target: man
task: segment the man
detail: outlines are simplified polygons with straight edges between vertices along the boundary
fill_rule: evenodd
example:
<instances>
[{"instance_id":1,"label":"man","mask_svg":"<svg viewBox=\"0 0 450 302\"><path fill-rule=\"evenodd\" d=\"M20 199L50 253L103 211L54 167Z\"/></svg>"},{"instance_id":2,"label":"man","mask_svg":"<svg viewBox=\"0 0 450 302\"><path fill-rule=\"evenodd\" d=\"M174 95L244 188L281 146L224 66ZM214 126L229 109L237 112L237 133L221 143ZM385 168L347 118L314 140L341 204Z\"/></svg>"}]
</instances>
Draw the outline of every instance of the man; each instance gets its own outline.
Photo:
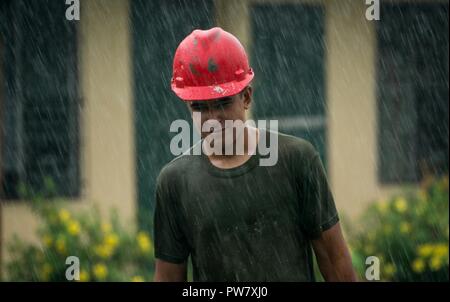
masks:
<instances>
[{"instance_id":1,"label":"man","mask_svg":"<svg viewBox=\"0 0 450 302\"><path fill-rule=\"evenodd\" d=\"M244 48L234 36L218 27L206 31L196 30L183 40L176 51L173 67L172 89L188 106L194 118L194 123L201 133L202 140L196 146L202 146L204 152L200 155L193 155L189 152L174 159L162 169L157 181L154 224L155 254L156 260L155 281L186 281L188 256L192 259L194 281L314 281L312 247L315 253L321 273L326 281L355 281L355 277L349 253L341 232L338 216L320 158L311 144L302 139L276 132L245 125L227 132L225 120L244 121L252 101L252 88L249 84L253 77ZM278 144L278 158L276 164L269 166L260 165L258 145L272 136L276 136ZM230 143L236 149L239 141L243 141L243 153L234 152L230 154L223 152ZM212 121L223 128L202 127Z\"/></svg>"}]
</instances>

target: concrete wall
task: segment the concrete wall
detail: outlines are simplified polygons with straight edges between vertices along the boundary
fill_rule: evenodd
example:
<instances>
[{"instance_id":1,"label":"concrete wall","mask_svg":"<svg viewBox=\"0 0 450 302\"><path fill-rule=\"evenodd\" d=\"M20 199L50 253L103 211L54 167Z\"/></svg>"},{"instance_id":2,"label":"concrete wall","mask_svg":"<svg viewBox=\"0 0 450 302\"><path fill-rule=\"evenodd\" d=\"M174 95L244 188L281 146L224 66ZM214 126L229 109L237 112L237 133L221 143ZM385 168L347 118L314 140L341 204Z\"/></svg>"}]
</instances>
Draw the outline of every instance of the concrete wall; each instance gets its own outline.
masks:
<instances>
[{"instance_id":1,"label":"concrete wall","mask_svg":"<svg viewBox=\"0 0 450 302\"><path fill-rule=\"evenodd\" d=\"M344 0L327 2L326 7L326 43L327 47L326 70L327 104L328 108L327 120L328 130L327 135L329 166L329 176L338 207L347 215L353 217L372 199L380 197L382 189L379 185L377 178L376 105L375 61L376 50L375 21L366 21L365 12L366 7L363 1Z\"/></svg>"},{"instance_id":2,"label":"concrete wall","mask_svg":"<svg viewBox=\"0 0 450 302\"><path fill-rule=\"evenodd\" d=\"M80 78L85 106L83 112L84 141L83 150L85 161L83 166L86 179L86 196L91 200L100 204L102 208L114 207L118 209L121 216L125 220L132 222L135 217L135 177L134 118L132 84L129 2L125 0L97 0L83 2L83 13L81 17L80 54Z\"/></svg>"}]
</instances>

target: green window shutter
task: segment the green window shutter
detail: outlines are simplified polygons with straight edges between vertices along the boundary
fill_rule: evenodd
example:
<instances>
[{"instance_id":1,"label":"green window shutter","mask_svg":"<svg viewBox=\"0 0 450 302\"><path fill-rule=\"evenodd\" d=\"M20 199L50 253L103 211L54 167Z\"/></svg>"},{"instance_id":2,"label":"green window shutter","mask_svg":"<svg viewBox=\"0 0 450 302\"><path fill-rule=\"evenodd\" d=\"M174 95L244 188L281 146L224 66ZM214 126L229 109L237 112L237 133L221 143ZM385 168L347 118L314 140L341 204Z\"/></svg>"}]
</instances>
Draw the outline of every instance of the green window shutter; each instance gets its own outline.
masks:
<instances>
[{"instance_id":1,"label":"green window shutter","mask_svg":"<svg viewBox=\"0 0 450 302\"><path fill-rule=\"evenodd\" d=\"M448 5L442 4L385 4L383 8L382 16L383 22L377 22L378 52L377 64L378 130L378 157L379 161L378 174L381 183L413 183L419 181L424 173L437 174L448 173Z\"/></svg>"},{"instance_id":2,"label":"green window shutter","mask_svg":"<svg viewBox=\"0 0 450 302\"><path fill-rule=\"evenodd\" d=\"M42 192L47 178L54 182L57 195L63 197L77 197L80 190L79 155L79 102L77 82L76 23L65 20L65 1L38 1L10 1L8 7L8 25L6 30L5 71L7 84L5 106L8 117L6 124L3 165L4 183L3 183L5 198L18 198L18 184L23 184L34 192Z\"/></svg>"}]
</instances>

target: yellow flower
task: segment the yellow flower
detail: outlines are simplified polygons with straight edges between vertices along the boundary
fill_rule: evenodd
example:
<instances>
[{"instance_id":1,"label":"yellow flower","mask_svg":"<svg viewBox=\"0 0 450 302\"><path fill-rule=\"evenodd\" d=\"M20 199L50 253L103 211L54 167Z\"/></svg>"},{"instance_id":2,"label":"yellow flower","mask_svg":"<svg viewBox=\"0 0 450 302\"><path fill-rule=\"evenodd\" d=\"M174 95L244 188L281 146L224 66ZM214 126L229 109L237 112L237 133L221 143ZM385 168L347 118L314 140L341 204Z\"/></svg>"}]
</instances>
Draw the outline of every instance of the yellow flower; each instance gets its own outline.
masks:
<instances>
[{"instance_id":1,"label":"yellow flower","mask_svg":"<svg viewBox=\"0 0 450 302\"><path fill-rule=\"evenodd\" d=\"M96 264L93 268L93 273L97 280L104 280L106 277L108 273L108 269L107 268L104 264L100 263L101 264Z\"/></svg>"},{"instance_id":2,"label":"yellow flower","mask_svg":"<svg viewBox=\"0 0 450 302\"><path fill-rule=\"evenodd\" d=\"M427 257L430 256L433 250L433 246L429 244L423 244L418 247L418 254L423 257Z\"/></svg>"},{"instance_id":3,"label":"yellow flower","mask_svg":"<svg viewBox=\"0 0 450 302\"><path fill-rule=\"evenodd\" d=\"M385 213L386 213L389 208L389 204L388 201L387 201L383 199L384 200L379 201L376 205L376 206L380 213L384 214Z\"/></svg>"},{"instance_id":4,"label":"yellow flower","mask_svg":"<svg viewBox=\"0 0 450 302\"><path fill-rule=\"evenodd\" d=\"M140 250L145 253L150 252L152 248L152 243L147 233L143 232L139 232L137 236L137 239Z\"/></svg>"},{"instance_id":5,"label":"yellow flower","mask_svg":"<svg viewBox=\"0 0 450 302\"><path fill-rule=\"evenodd\" d=\"M104 239L104 240L103 244L95 246L94 249L95 253L102 258L109 258L113 253L119 242L119 237L115 234L108 234Z\"/></svg>"},{"instance_id":6,"label":"yellow flower","mask_svg":"<svg viewBox=\"0 0 450 302\"><path fill-rule=\"evenodd\" d=\"M81 270L79 275L80 279L79 281L82 282L88 282L90 278L89 273L87 271L83 270Z\"/></svg>"},{"instance_id":7,"label":"yellow flower","mask_svg":"<svg viewBox=\"0 0 450 302\"><path fill-rule=\"evenodd\" d=\"M105 240L104 238L105 245L108 245L114 248L118 245L119 241L119 239L117 235L113 233L106 235Z\"/></svg>"},{"instance_id":8,"label":"yellow flower","mask_svg":"<svg viewBox=\"0 0 450 302\"><path fill-rule=\"evenodd\" d=\"M101 225L101 229L103 233L107 233L111 232L112 228L111 224L107 223L102 223Z\"/></svg>"},{"instance_id":9,"label":"yellow flower","mask_svg":"<svg viewBox=\"0 0 450 302\"><path fill-rule=\"evenodd\" d=\"M56 240L55 244L56 250L61 254L66 254L67 250L65 238L64 237L60 237Z\"/></svg>"},{"instance_id":10,"label":"yellow flower","mask_svg":"<svg viewBox=\"0 0 450 302\"><path fill-rule=\"evenodd\" d=\"M94 248L95 253L100 257L103 258L108 258L112 255L113 251L113 250L112 246L104 244L100 245L98 245L95 247Z\"/></svg>"},{"instance_id":11,"label":"yellow flower","mask_svg":"<svg viewBox=\"0 0 450 302\"><path fill-rule=\"evenodd\" d=\"M404 213L407 209L407 203L404 197L398 197L395 201L394 205L395 205L396 210L400 213Z\"/></svg>"},{"instance_id":12,"label":"yellow flower","mask_svg":"<svg viewBox=\"0 0 450 302\"><path fill-rule=\"evenodd\" d=\"M401 222L400 228L400 232L406 234L410 233L411 229L411 225L409 223L405 222L403 222L402 224Z\"/></svg>"},{"instance_id":13,"label":"yellow flower","mask_svg":"<svg viewBox=\"0 0 450 302\"><path fill-rule=\"evenodd\" d=\"M42 268L41 270L41 274L42 278L44 281L48 281L53 270L50 264L49 263L45 263Z\"/></svg>"},{"instance_id":14,"label":"yellow flower","mask_svg":"<svg viewBox=\"0 0 450 302\"><path fill-rule=\"evenodd\" d=\"M389 264L384 265L384 274L388 279L392 277L395 274L396 270L395 266L393 264L387 263Z\"/></svg>"},{"instance_id":15,"label":"yellow flower","mask_svg":"<svg viewBox=\"0 0 450 302\"><path fill-rule=\"evenodd\" d=\"M78 235L80 232L80 223L79 225L78 221L72 220L70 221L69 221L67 225L67 229L69 233L70 234L74 236Z\"/></svg>"},{"instance_id":16,"label":"yellow flower","mask_svg":"<svg viewBox=\"0 0 450 302\"><path fill-rule=\"evenodd\" d=\"M132 277L131 281L134 282L144 282L144 278L141 276L135 276L133 277Z\"/></svg>"},{"instance_id":17,"label":"yellow flower","mask_svg":"<svg viewBox=\"0 0 450 302\"><path fill-rule=\"evenodd\" d=\"M448 245L444 244L439 244L435 246L433 253L433 255L437 257L441 257L448 256L449 252L449 248Z\"/></svg>"},{"instance_id":18,"label":"yellow flower","mask_svg":"<svg viewBox=\"0 0 450 302\"><path fill-rule=\"evenodd\" d=\"M69 211L65 209L61 209L59 212L59 219L63 222L67 222L70 218L71 216Z\"/></svg>"},{"instance_id":19,"label":"yellow flower","mask_svg":"<svg viewBox=\"0 0 450 302\"><path fill-rule=\"evenodd\" d=\"M422 259L418 258L419 259L415 259L412 264L412 268L414 272L419 273L423 272L425 268L425 263Z\"/></svg>"},{"instance_id":20,"label":"yellow flower","mask_svg":"<svg viewBox=\"0 0 450 302\"><path fill-rule=\"evenodd\" d=\"M45 234L42 238L43 242L46 247L50 247L52 245L53 241L52 237L49 234Z\"/></svg>"},{"instance_id":21,"label":"yellow flower","mask_svg":"<svg viewBox=\"0 0 450 302\"><path fill-rule=\"evenodd\" d=\"M441 257L433 256L435 257L432 257L429 264L431 269L435 271L439 270L441 268L443 263Z\"/></svg>"}]
</instances>

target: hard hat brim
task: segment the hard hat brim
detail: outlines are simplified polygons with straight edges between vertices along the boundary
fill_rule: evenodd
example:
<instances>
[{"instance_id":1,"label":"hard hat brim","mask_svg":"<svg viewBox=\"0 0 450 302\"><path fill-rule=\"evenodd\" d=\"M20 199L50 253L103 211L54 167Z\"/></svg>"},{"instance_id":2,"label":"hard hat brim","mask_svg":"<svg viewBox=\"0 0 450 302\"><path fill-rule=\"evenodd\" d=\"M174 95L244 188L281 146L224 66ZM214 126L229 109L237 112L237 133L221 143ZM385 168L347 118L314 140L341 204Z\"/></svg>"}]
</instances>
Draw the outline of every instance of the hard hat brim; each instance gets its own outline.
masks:
<instances>
[{"instance_id":1,"label":"hard hat brim","mask_svg":"<svg viewBox=\"0 0 450 302\"><path fill-rule=\"evenodd\" d=\"M171 89L178 97L184 101L204 101L217 99L226 97L234 95L240 93L252 80L255 74L251 73L252 74L247 74L246 78L240 81L234 81L226 83L216 85L204 86L198 86L192 87L186 86L182 88L176 86L173 80L171 83Z\"/></svg>"}]
</instances>

